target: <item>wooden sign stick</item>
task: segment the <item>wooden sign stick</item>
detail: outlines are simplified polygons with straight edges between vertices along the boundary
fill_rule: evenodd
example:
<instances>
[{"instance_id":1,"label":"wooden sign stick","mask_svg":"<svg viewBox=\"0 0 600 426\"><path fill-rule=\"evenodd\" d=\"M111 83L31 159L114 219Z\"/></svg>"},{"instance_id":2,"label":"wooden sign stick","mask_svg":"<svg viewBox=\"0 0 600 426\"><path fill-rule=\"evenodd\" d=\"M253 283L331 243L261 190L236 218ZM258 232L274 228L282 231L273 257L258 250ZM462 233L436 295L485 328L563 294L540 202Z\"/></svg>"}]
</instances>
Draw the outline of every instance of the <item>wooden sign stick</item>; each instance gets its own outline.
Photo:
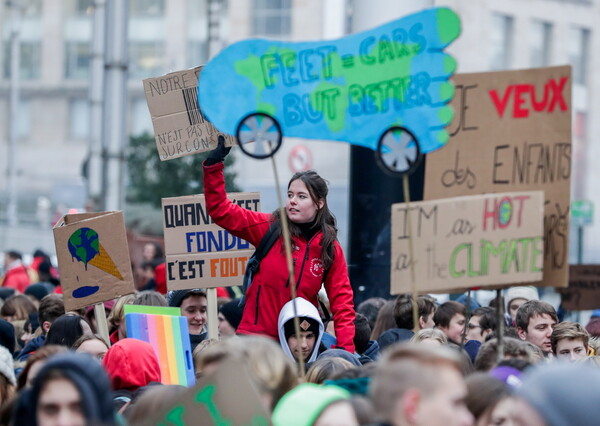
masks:
<instances>
[{"instance_id":1,"label":"wooden sign stick","mask_svg":"<svg viewBox=\"0 0 600 426\"><path fill-rule=\"evenodd\" d=\"M110 342L106 314L103 302L94 305L94 313L96 321L96 328L99 335L104 339L106 343L110 346Z\"/></svg>"},{"instance_id":2,"label":"wooden sign stick","mask_svg":"<svg viewBox=\"0 0 600 426\"><path fill-rule=\"evenodd\" d=\"M207 288L207 310L208 338L211 339L219 339L218 328L218 308L217 299L216 288Z\"/></svg>"},{"instance_id":3,"label":"wooden sign stick","mask_svg":"<svg viewBox=\"0 0 600 426\"><path fill-rule=\"evenodd\" d=\"M418 314L417 293L414 263L414 253L412 235L412 228L410 206L410 198L409 179L408 174L404 174L402 177L404 197L407 211L408 243L409 246L410 268L412 301L413 323L413 332L417 333L419 329Z\"/></svg>"}]
</instances>

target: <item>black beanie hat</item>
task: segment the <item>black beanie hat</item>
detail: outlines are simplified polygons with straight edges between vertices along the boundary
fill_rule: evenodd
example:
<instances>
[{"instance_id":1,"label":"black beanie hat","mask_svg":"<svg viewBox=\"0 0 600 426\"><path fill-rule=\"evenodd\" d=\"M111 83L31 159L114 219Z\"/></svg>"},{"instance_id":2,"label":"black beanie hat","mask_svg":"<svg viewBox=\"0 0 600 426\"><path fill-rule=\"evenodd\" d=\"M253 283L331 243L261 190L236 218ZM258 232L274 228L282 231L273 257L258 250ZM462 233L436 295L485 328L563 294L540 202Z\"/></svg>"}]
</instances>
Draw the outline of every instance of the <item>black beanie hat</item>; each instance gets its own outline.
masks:
<instances>
[{"instance_id":1,"label":"black beanie hat","mask_svg":"<svg viewBox=\"0 0 600 426\"><path fill-rule=\"evenodd\" d=\"M15 350L16 341L15 340L15 333L14 326L10 322L3 320L5 319L0 319L0 345L6 347L12 356Z\"/></svg>"},{"instance_id":2,"label":"black beanie hat","mask_svg":"<svg viewBox=\"0 0 600 426\"><path fill-rule=\"evenodd\" d=\"M319 334L319 325L318 321L312 318L300 316L298 318L300 326L300 331L312 331L317 337ZM284 325L284 333L286 340L291 336L295 334L293 318L290 318Z\"/></svg>"},{"instance_id":3,"label":"black beanie hat","mask_svg":"<svg viewBox=\"0 0 600 426\"><path fill-rule=\"evenodd\" d=\"M184 299L189 296L195 295L202 296L206 297L206 293L204 289L197 288L195 289L177 290L173 291L169 291L167 295L167 302L170 307L180 307Z\"/></svg>"},{"instance_id":4,"label":"black beanie hat","mask_svg":"<svg viewBox=\"0 0 600 426\"><path fill-rule=\"evenodd\" d=\"M49 291L47 287L43 284L39 283L29 285L25 290L24 293L25 295L29 295L35 298L36 300L41 301L42 298L49 294Z\"/></svg>"},{"instance_id":5,"label":"black beanie hat","mask_svg":"<svg viewBox=\"0 0 600 426\"><path fill-rule=\"evenodd\" d=\"M237 329L242 318L243 307L239 307L239 300L233 300L228 302L221 306L219 310L223 315L229 323L234 329Z\"/></svg>"}]
</instances>

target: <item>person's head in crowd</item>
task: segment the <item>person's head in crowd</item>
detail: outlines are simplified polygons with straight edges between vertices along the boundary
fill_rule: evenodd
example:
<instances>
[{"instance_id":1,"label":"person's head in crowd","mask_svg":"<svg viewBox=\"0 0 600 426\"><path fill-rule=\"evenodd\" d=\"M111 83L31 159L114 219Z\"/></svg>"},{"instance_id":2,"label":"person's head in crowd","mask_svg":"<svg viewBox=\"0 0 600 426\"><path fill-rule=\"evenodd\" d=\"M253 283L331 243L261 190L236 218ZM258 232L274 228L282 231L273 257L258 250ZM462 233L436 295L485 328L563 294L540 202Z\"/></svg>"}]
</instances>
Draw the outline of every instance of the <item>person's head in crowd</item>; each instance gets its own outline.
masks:
<instances>
[{"instance_id":1,"label":"person's head in crowd","mask_svg":"<svg viewBox=\"0 0 600 426\"><path fill-rule=\"evenodd\" d=\"M46 426L67 424L71 426L96 425L109 426L117 424L112 405L109 380L101 365L92 361L88 355L69 352L57 355L47 361L34 380L31 387L21 393L14 416L20 423L35 426Z\"/></svg>"},{"instance_id":2,"label":"person's head in crowd","mask_svg":"<svg viewBox=\"0 0 600 426\"><path fill-rule=\"evenodd\" d=\"M298 362L301 356L304 362L312 362L317 358L320 343L324 332L324 327L317 309L312 303L301 297L297 297L284 305L279 313L278 324L279 338L284 354ZM300 335L297 337L294 322L295 312L298 316L299 330Z\"/></svg>"},{"instance_id":3,"label":"person's head in crowd","mask_svg":"<svg viewBox=\"0 0 600 426\"><path fill-rule=\"evenodd\" d=\"M512 389L522 386L522 378L524 371L533 365L528 361L523 359L511 358L506 358L499 362L497 366L491 369L488 373L491 376L505 383Z\"/></svg>"},{"instance_id":4,"label":"person's head in crowd","mask_svg":"<svg viewBox=\"0 0 600 426\"><path fill-rule=\"evenodd\" d=\"M7 321L17 321L26 320L29 314L36 311L37 309L33 302L26 296L21 294L17 294L6 299L0 310L0 316Z\"/></svg>"},{"instance_id":5,"label":"person's head in crowd","mask_svg":"<svg viewBox=\"0 0 600 426\"><path fill-rule=\"evenodd\" d=\"M139 424L163 413L175 405L188 389L184 386L178 385L164 385L160 386L151 386L131 403L124 412L124 416L128 423L132 425Z\"/></svg>"},{"instance_id":6,"label":"person's head in crowd","mask_svg":"<svg viewBox=\"0 0 600 426\"><path fill-rule=\"evenodd\" d=\"M474 366L476 371L480 371L487 372L494 368L497 364L498 343L497 339L491 339L484 343L479 350L475 359ZM503 341L504 347L504 358L514 358L523 359L532 364L536 363L536 358L532 350L533 345L531 345L518 339L508 337L504 337Z\"/></svg>"},{"instance_id":7,"label":"person's head in crowd","mask_svg":"<svg viewBox=\"0 0 600 426\"><path fill-rule=\"evenodd\" d=\"M186 317L188 322L189 333L193 335L198 335L203 333L207 322L207 309L208 305L206 293L203 289L194 289L192 290L182 290L170 291L167 296L168 305L172 307L180 307L182 315Z\"/></svg>"},{"instance_id":8,"label":"person's head in crowd","mask_svg":"<svg viewBox=\"0 0 600 426\"><path fill-rule=\"evenodd\" d=\"M210 339L206 339L201 342L193 349L192 356L196 378L198 379L207 373L202 369L209 365L209 369L211 364L214 360L209 360L203 357L206 355L203 353L209 348L217 344L220 340L212 338ZM217 364L226 354L214 352L213 356ZM225 349L224 346L219 345L219 347ZM201 363L203 364L201 368Z\"/></svg>"},{"instance_id":9,"label":"person's head in crowd","mask_svg":"<svg viewBox=\"0 0 600 426\"><path fill-rule=\"evenodd\" d=\"M474 297L469 297L468 293L464 293L455 299L455 301L464 305L467 313L471 313L482 306L479 303Z\"/></svg>"},{"instance_id":10,"label":"person's head in crowd","mask_svg":"<svg viewBox=\"0 0 600 426\"><path fill-rule=\"evenodd\" d=\"M447 301L440 305L437 309L433 317L434 322L436 327L445 333L449 340L459 344L462 342L462 338L464 331L466 322L465 313L465 306L460 303L453 301Z\"/></svg>"},{"instance_id":11,"label":"person's head in crowd","mask_svg":"<svg viewBox=\"0 0 600 426\"><path fill-rule=\"evenodd\" d=\"M479 329L483 335L485 335L484 341L489 340L491 335L496 332L498 325L498 312L495 308L491 307L481 308L485 310L483 310L481 315L479 318ZM516 335L516 329L509 327L515 330ZM518 337L518 335L515 336Z\"/></svg>"},{"instance_id":12,"label":"person's head in crowd","mask_svg":"<svg viewBox=\"0 0 600 426\"><path fill-rule=\"evenodd\" d=\"M4 266L5 272L13 263L17 262L21 263L22 261L22 253L15 250L9 250L4 253Z\"/></svg>"},{"instance_id":13,"label":"person's head in crowd","mask_svg":"<svg viewBox=\"0 0 600 426\"><path fill-rule=\"evenodd\" d=\"M39 304L44 297L51 293L50 292L47 286L41 283L35 283L28 286L25 290L24 295L27 296L37 309L39 308Z\"/></svg>"},{"instance_id":14,"label":"person's head in crowd","mask_svg":"<svg viewBox=\"0 0 600 426\"><path fill-rule=\"evenodd\" d=\"M543 363L528 370L524 376L522 385L515 391L518 398L515 404L514 413L514 422L520 426L560 426L564 425L593 426L598 425L600 417L600 405L598 401L598 383L600 383L600 369L596 366L590 366L583 363Z\"/></svg>"},{"instance_id":15,"label":"person's head in crowd","mask_svg":"<svg viewBox=\"0 0 600 426\"><path fill-rule=\"evenodd\" d=\"M0 287L0 306L7 299L12 296L16 294L16 290L13 288L4 287Z\"/></svg>"},{"instance_id":16,"label":"person's head in crowd","mask_svg":"<svg viewBox=\"0 0 600 426\"><path fill-rule=\"evenodd\" d=\"M218 326L219 336L221 339L230 337L235 335L237 329L241 321L243 309L239 304L240 300L236 299L231 301L227 302L220 306L217 317L218 321Z\"/></svg>"},{"instance_id":17,"label":"person's head in crowd","mask_svg":"<svg viewBox=\"0 0 600 426\"><path fill-rule=\"evenodd\" d=\"M134 303L135 297L134 293L120 297L115 303L114 306L107 319L111 333L111 343L122 339L127 338L125 316L125 305Z\"/></svg>"},{"instance_id":18,"label":"person's head in crowd","mask_svg":"<svg viewBox=\"0 0 600 426\"><path fill-rule=\"evenodd\" d=\"M514 403L512 396L512 390L507 384L500 380L485 373L475 373L466 378L467 392L466 404L475 419L476 426L499 425L507 425L512 417L512 407Z\"/></svg>"},{"instance_id":19,"label":"person's head in crowd","mask_svg":"<svg viewBox=\"0 0 600 426\"><path fill-rule=\"evenodd\" d=\"M410 340L411 343L418 343L429 344L439 346L444 346L448 344L448 340L447 337L441 330L433 328L426 328L418 331Z\"/></svg>"},{"instance_id":20,"label":"person's head in crowd","mask_svg":"<svg viewBox=\"0 0 600 426\"><path fill-rule=\"evenodd\" d=\"M0 345L0 406L11 399L15 394L16 377L14 371L13 358L12 354L4 347Z\"/></svg>"},{"instance_id":21,"label":"person's head in crowd","mask_svg":"<svg viewBox=\"0 0 600 426\"><path fill-rule=\"evenodd\" d=\"M329 357L320 359L312 363L308 369L305 378L305 382L317 384L321 384L326 380L330 379L340 371L356 367L353 364L345 359L337 357Z\"/></svg>"},{"instance_id":22,"label":"person's head in crowd","mask_svg":"<svg viewBox=\"0 0 600 426\"><path fill-rule=\"evenodd\" d=\"M0 345L8 350L12 355L15 351L16 342L15 331L14 326L10 322L0 318Z\"/></svg>"},{"instance_id":23,"label":"person's head in crowd","mask_svg":"<svg viewBox=\"0 0 600 426\"><path fill-rule=\"evenodd\" d=\"M519 286L515 287L511 287L506 291L505 298L505 311L510 317L513 322L515 322L518 309L525 303L531 300L539 300L539 295L538 291L535 287L529 286Z\"/></svg>"},{"instance_id":24,"label":"person's head in crowd","mask_svg":"<svg viewBox=\"0 0 600 426\"><path fill-rule=\"evenodd\" d=\"M100 361L102 361L107 352L109 348L108 344L100 335L96 334L84 334L74 343L72 349L80 353L87 353L91 355Z\"/></svg>"},{"instance_id":25,"label":"person's head in crowd","mask_svg":"<svg viewBox=\"0 0 600 426\"><path fill-rule=\"evenodd\" d=\"M389 300L380 308L376 319L375 324L372 329L371 340L376 340L386 331L392 328L395 328L396 326L394 315L395 300Z\"/></svg>"},{"instance_id":26,"label":"person's head in crowd","mask_svg":"<svg viewBox=\"0 0 600 426\"><path fill-rule=\"evenodd\" d=\"M381 297L372 297L365 300L358 305L356 309L356 313L359 313L365 316L368 320L371 330L373 330L379 311L387 301L387 300Z\"/></svg>"},{"instance_id":27,"label":"person's head in crowd","mask_svg":"<svg viewBox=\"0 0 600 426\"><path fill-rule=\"evenodd\" d=\"M43 335L47 334L52 324L56 319L65 314L65 310L63 296L58 294L49 294L42 299L39 306L38 311L39 322Z\"/></svg>"},{"instance_id":28,"label":"person's head in crowd","mask_svg":"<svg viewBox=\"0 0 600 426\"><path fill-rule=\"evenodd\" d=\"M294 362L282 352L281 347L269 338L257 336L245 336L239 339L228 339L212 345L200 354L195 366L203 375L210 374L226 359L235 359L244 365L251 381L260 393L265 409L271 412L282 396L298 384L297 368Z\"/></svg>"},{"instance_id":29,"label":"person's head in crowd","mask_svg":"<svg viewBox=\"0 0 600 426\"><path fill-rule=\"evenodd\" d=\"M159 363L153 348L149 343L137 339L125 338L114 344L106 353L102 362L110 378L113 390L125 390L134 391L141 387L145 386L152 382L161 382L161 373Z\"/></svg>"},{"instance_id":30,"label":"person's head in crowd","mask_svg":"<svg viewBox=\"0 0 600 426\"><path fill-rule=\"evenodd\" d=\"M46 339L46 344L49 345L53 344L66 346L67 348L71 349L76 341L84 334L92 334L91 328L85 319L79 316L70 314L66 314L56 319L51 326Z\"/></svg>"},{"instance_id":31,"label":"person's head in crowd","mask_svg":"<svg viewBox=\"0 0 600 426\"><path fill-rule=\"evenodd\" d=\"M140 292L136 294L135 298L132 304L135 305L164 307L168 306L167 302L164 296L160 293L155 291L150 290L146 290Z\"/></svg>"},{"instance_id":32,"label":"person's head in crowd","mask_svg":"<svg viewBox=\"0 0 600 426\"><path fill-rule=\"evenodd\" d=\"M397 328L412 330L414 329L412 296L409 294L403 294L396 297L394 308L394 317ZM431 328L435 325L433 319L436 309L435 300L429 296L417 296L418 322L418 329Z\"/></svg>"},{"instance_id":33,"label":"person's head in crowd","mask_svg":"<svg viewBox=\"0 0 600 426\"><path fill-rule=\"evenodd\" d=\"M589 321L585 328L592 337L600 337L600 309L598 309L593 311Z\"/></svg>"},{"instance_id":34,"label":"person's head in crowd","mask_svg":"<svg viewBox=\"0 0 600 426\"><path fill-rule=\"evenodd\" d=\"M67 352L68 350L65 346L59 345L44 345L34 352L27 360L21 372L17 378L17 390L20 391L25 388L31 386L32 381L49 358L58 354Z\"/></svg>"},{"instance_id":35,"label":"person's head in crowd","mask_svg":"<svg viewBox=\"0 0 600 426\"><path fill-rule=\"evenodd\" d=\"M163 259L164 257L163 251L161 246L157 243L153 242L149 242L144 245L142 254L145 261L153 261L159 259Z\"/></svg>"},{"instance_id":36,"label":"person's head in crowd","mask_svg":"<svg viewBox=\"0 0 600 426\"><path fill-rule=\"evenodd\" d=\"M39 316L37 310L36 312L29 314L28 318L23 325L23 329L19 338L21 347L23 347L32 340L35 336L36 331L39 327Z\"/></svg>"},{"instance_id":37,"label":"person's head in crowd","mask_svg":"<svg viewBox=\"0 0 600 426\"><path fill-rule=\"evenodd\" d=\"M551 337L554 326L558 323L558 319L557 314L553 306L546 302L538 300L530 300L521 305L517 311L515 322L519 336L522 340L527 341L539 347L546 354L552 352Z\"/></svg>"},{"instance_id":38,"label":"person's head in crowd","mask_svg":"<svg viewBox=\"0 0 600 426\"><path fill-rule=\"evenodd\" d=\"M370 340L371 330L367 317L357 312L354 322L355 330L354 343L357 354L363 354L367 349L369 345Z\"/></svg>"},{"instance_id":39,"label":"person's head in crowd","mask_svg":"<svg viewBox=\"0 0 600 426\"><path fill-rule=\"evenodd\" d=\"M141 268L141 275L143 279L144 284L145 284L154 279L155 270L158 263L154 260L147 260L142 263Z\"/></svg>"},{"instance_id":40,"label":"person's head in crowd","mask_svg":"<svg viewBox=\"0 0 600 426\"><path fill-rule=\"evenodd\" d=\"M488 335L493 331L491 328L486 328L484 329L481 323L481 319L487 314L493 315L496 311L492 308L488 307L481 307L476 309L472 312L471 316L468 321L467 326L467 333L465 339L467 341L471 340L475 340L479 341L483 343Z\"/></svg>"},{"instance_id":41,"label":"person's head in crowd","mask_svg":"<svg viewBox=\"0 0 600 426\"><path fill-rule=\"evenodd\" d=\"M589 352L589 334L579 323L571 322L563 322L556 325L552 331L551 340L552 353L560 360L570 361L572 362L587 357Z\"/></svg>"},{"instance_id":42,"label":"person's head in crowd","mask_svg":"<svg viewBox=\"0 0 600 426\"><path fill-rule=\"evenodd\" d=\"M93 332L95 333L98 331L97 327L96 316L94 306L88 306L85 310L84 318L87 320L91 327ZM114 308L115 302L114 300L104 301L103 306L106 319L109 317L112 310Z\"/></svg>"},{"instance_id":43,"label":"person's head in crowd","mask_svg":"<svg viewBox=\"0 0 600 426\"><path fill-rule=\"evenodd\" d=\"M335 425L358 426L358 421L350 402L351 394L347 391L335 386L318 385L311 383L304 383L289 391L279 402L273 412L272 421L274 426L322 426Z\"/></svg>"},{"instance_id":44,"label":"person's head in crowd","mask_svg":"<svg viewBox=\"0 0 600 426\"><path fill-rule=\"evenodd\" d=\"M460 370L460 360L456 353L447 348L409 344L399 344L385 354L374 375L370 390L370 395L380 422L396 425L411 425L421 424L431 426L469 426L473 424L473 417L465 405L465 399L467 392L466 386Z\"/></svg>"}]
</instances>

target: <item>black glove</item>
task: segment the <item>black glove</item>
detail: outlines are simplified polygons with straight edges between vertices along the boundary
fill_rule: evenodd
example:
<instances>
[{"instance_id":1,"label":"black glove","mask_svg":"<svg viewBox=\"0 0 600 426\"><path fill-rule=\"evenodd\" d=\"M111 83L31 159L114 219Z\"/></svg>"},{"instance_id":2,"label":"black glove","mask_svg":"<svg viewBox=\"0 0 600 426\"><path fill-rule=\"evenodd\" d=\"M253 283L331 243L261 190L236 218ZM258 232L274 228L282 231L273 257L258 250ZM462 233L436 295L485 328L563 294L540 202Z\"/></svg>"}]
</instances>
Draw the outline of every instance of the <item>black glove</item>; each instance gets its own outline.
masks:
<instances>
[{"instance_id":1,"label":"black glove","mask_svg":"<svg viewBox=\"0 0 600 426\"><path fill-rule=\"evenodd\" d=\"M222 135L218 135L218 144L216 148L210 152L205 162L205 166L210 166L224 161L225 157L227 156L231 149L231 147L225 147L225 139Z\"/></svg>"}]
</instances>

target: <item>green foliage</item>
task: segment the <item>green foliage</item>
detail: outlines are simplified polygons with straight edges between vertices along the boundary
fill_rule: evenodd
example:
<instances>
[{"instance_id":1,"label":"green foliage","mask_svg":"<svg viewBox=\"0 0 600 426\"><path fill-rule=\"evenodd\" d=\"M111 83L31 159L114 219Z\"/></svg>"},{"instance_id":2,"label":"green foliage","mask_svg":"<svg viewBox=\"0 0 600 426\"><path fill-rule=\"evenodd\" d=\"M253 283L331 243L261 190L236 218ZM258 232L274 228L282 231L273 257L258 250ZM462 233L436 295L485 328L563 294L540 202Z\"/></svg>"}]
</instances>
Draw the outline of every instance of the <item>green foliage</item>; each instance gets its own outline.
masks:
<instances>
[{"instance_id":1,"label":"green foliage","mask_svg":"<svg viewBox=\"0 0 600 426\"><path fill-rule=\"evenodd\" d=\"M146 133L139 136L131 136L127 159L127 166L128 182L126 195L128 203L148 203L160 209L161 203L161 198L196 194L203 193L203 172L202 163L206 159L208 152L165 161L160 161L156 148L154 137ZM225 158L225 169L226 191L231 192L241 191L234 181L236 175L231 170L231 166L234 162L233 155Z\"/></svg>"}]
</instances>

